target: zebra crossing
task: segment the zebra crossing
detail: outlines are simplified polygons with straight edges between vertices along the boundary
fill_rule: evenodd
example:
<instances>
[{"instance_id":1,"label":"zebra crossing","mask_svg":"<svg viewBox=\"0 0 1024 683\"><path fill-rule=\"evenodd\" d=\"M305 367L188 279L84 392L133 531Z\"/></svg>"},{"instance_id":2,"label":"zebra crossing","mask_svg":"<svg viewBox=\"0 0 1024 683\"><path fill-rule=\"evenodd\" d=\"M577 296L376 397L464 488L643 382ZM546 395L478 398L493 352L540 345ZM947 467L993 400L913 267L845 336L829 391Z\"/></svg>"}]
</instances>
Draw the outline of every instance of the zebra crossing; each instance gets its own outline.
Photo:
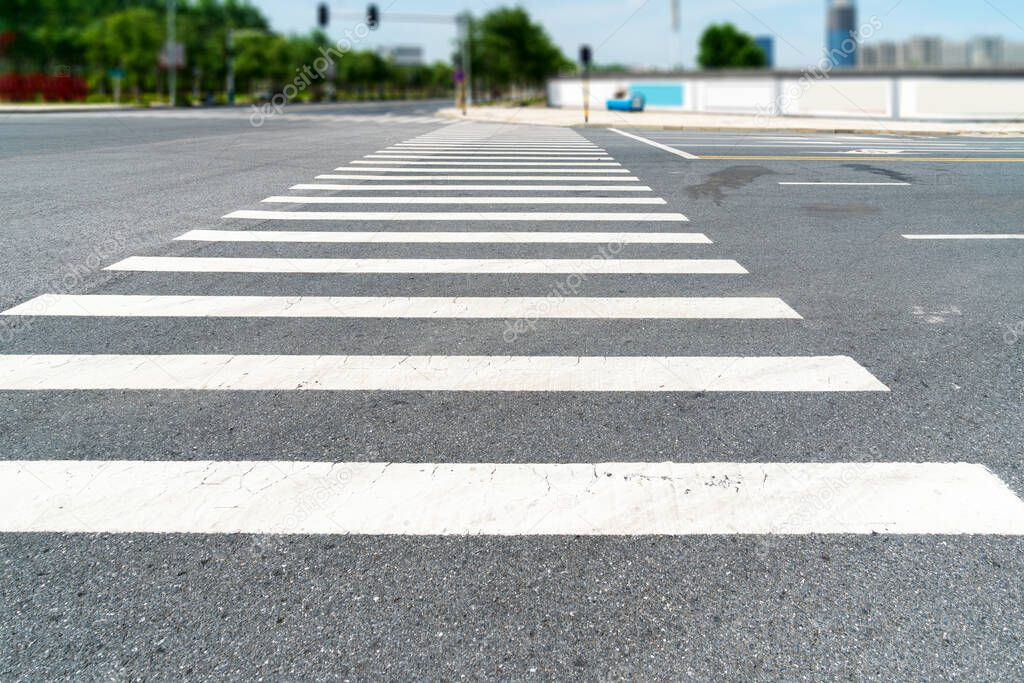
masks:
<instances>
[{"instance_id":1,"label":"zebra crossing","mask_svg":"<svg viewBox=\"0 0 1024 683\"><path fill-rule=\"evenodd\" d=\"M261 202L276 208L235 210L222 217L229 229L188 229L174 243L216 247L228 255L130 255L104 268L114 274L163 273L181 288L174 294L45 294L3 312L5 316L89 318L264 319L559 319L572 321L769 320L800 326L803 316L781 298L769 296L513 296L398 296L387 290L389 275L542 275L669 278L683 275L715 282L750 274L704 233L681 230L692 223L602 148L572 130L460 123L433 130L316 176L318 182L292 184L292 195L272 195ZM588 463L443 463L379 462L205 461L64 460L0 462L0 532L265 533L455 535L865 534L1024 534L1024 502L984 466L967 463L771 463L699 462L699 454L679 453L698 462L617 462L610 452L607 461ZM767 338L761 355L641 356L530 355L396 354L290 355L219 353L204 347L185 354L8 354L0 356L0 391L366 392L500 392L504 394L714 392L818 395L889 392L888 387L851 355L772 355ZM189 291L190 274L315 275L326 282L333 295L197 295ZM433 251L396 257L254 256L246 248L379 244ZM543 251L566 245L595 245L589 258L511 257L502 250L523 244ZM677 245L691 251L685 258L619 258L619 249L629 245ZM328 500L294 523L283 525L280 513L326 490ZM345 274L378 278L376 296L345 296ZM457 244L491 250L485 257L437 256ZM477 224L515 224L516 229L479 230ZM452 206L450 210L421 210L422 205Z\"/></svg>"}]
</instances>

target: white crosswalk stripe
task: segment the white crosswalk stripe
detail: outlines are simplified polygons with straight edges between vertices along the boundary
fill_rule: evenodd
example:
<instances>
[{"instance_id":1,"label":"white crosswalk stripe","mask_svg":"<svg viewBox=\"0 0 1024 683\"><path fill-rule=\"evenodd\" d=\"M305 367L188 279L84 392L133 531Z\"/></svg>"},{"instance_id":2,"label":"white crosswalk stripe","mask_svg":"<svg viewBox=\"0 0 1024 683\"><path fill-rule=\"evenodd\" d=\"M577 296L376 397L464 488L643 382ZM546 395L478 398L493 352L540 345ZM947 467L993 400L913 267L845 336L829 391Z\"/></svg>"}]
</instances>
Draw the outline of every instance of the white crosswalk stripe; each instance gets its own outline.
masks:
<instances>
[{"instance_id":1,"label":"white crosswalk stripe","mask_svg":"<svg viewBox=\"0 0 1024 683\"><path fill-rule=\"evenodd\" d=\"M422 181L426 180L437 181L492 181L496 182L515 181L556 181L563 182L567 181L594 182L639 182L639 178L632 176L595 176L555 175L550 176L536 175L447 175L424 176L382 175L357 173L353 171L367 171L364 169L340 169L354 173L338 174L318 174L315 179L338 180L385 180L390 181L407 180ZM515 186L508 186L507 189L514 190ZM373 185L366 188L371 190ZM390 171L394 169L384 169Z\"/></svg>"},{"instance_id":2,"label":"white crosswalk stripe","mask_svg":"<svg viewBox=\"0 0 1024 683\"><path fill-rule=\"evenodd\" d=\"M560 164L555 164L560 168L544 168L537 164L525 164L531 168L520 168L501 163L501 168L463 167L449 165L433 168L411 168L407 166L361 166L339 167L334 170L350 172L359 171L406 173L472 173L476 174L497 173L553 173L576 174L603 174L630 173L626 169L606 167L597 168L576 166L566 167ZM360 162L351 162L355 164Z\"/></svg>"},{"instance_id":3,"label":"white crosswalk stripe","mask_svg":"<svg viewBox=\"0 0 1024 683\"><path fill-rule=\"evenodd\" d=\"M514 197L510 196L494 197L456 197L394 196L382 197L318 196L298 195L284 196L278 195L263 199L263 203L277 203L300 204L312 203L327 204L502 204L569 204L592 205L662 205L666 203L664 199L653 197L645 198L629 197Z\"/></svg>"},{"instance_id":4,"label":"white crosswalk stripe","mask_svg":"<svg viewBox=\"0 0 1024 683\"><path fill-rule=\"evenodd\" d=\"M411 291L426 283L444 287L457 274L474 283L500 276L590 276L618 281L681 283L672 290L744 282L745 266L721 255L706 234L660 230L689 220L683 213L663 210L664 198L623 194L653 191L605 151L573 130L456 123L392 145L315 179L349 183L295 183L289 190L319 194L273 195L263 203L354 205L351 211L238 209L222 217L248 229L189 229L176 238L181 255L131 255L105 268L119 282L159 282L161 293L44 294L1 312L5 319L33 317L105 321L178 318L182 326L242 325L238 320L259 319L264 324L306 326L304 319L364 319L430 320L435 329L467 327L457 320L554 321L582 330L601 325L683 325L756 329L748 355L586 355L582 347L558 355L464 354L455 344L436 353L363 354L329 340L309 354L277 355L223 347L216 338L187 353L24 353L0 355L0 391L345 392L446 392L446 398L482 392L518 394L615 392L634 394L682 393L785 394L884 394L889 387L852 357L816 349L773 356L768 325L799 326L803 317L780 298L761 296L584 296L553 290L541 296L443 296L400 296L387 288L400 280ZM1024 502L983 466L964 463L833 463L617 462L612 452L604 462L507 463L402 462L398 452L393 462L85 460L0 462L0 532L404 534L408 535L867 534L1024 534ZM180 274L198 274L259 284L242 296L191 291L192 280ZM407 211L399 204L550 205L565 210ZM281 511L320 490L334 491L321 508L284 530ZM324 121L436 123L432 117L297 115ZM379 230L373 223L402 221L422 226L455 223L445 230ZM611 231L547 230L545 225L612 222ZM661 258L608 255L610 244L657 252ZM370 250L406 252L403 258L348 258L335 255ZM273 289L285 282L317 283L328 295ZM516 223L523 230L461 230L462 223ZM1018 236L904 235L908 239L1020 238ZM371 297L345 295L354 279L370 287ZM278 221L343 224L287 230ZM843 487L823 510L815 492ZM649 204L651 210L590 210ZM579 245L595 245L592 256L578 258ZM576 258L551 258L576 245Z\"/></svg>"},{"instance_id":5,"label":"white crosswalk stripe","mask_svg":"<svg viewBox=\"0 0 1024 683\"><path fill-rule=\"evenodd\" d=\"M364 155L364 159L390 159L394 160L415 159L438 160L469 160L480 161L491 160L520 161L547 161L570 162L580 161L584 162L601 161L607 161L612 158L604 155L589 155L585 156L548 154L525 154L521 153L500 155L493 154L427 154L413 155L390 153L377 153L379 154Z\"/></svg>"},{"instance_id":6,"label":"white crosswalk stripe","mask_svg":"<svg viewBox=\"0 0 1024 683\"><path fill-rule=\"evenodd\" d=\"M984 466L959 463L788 464L784 463L590 463L558 464L174 461L68 461L0 463L0 532L333 534L414 535L677 535L740 534L981 534L1024 535L1024 503ZM822 491L844 491L825 507L818 504ZM287 525L292 510L308 508L309 512ZM709 486L707 482L727 482L729 486ZM322 501L316 506L302 505L309 500Z\"/></svg>"},{"instance_id":7,"label":"white crosswalk stripe","mask_svg":"<svg viewBox=\"0 0 1024 683\"><path fill-rule=\"evenodd\" d=\"M462 318L637 319L800 319L800 315L779 299L750 297L687 298L669 297L639 298L633 297L326 297L236 296L66 295L44 295L5 311L5 315L169 317L307 317Z\"/></svg>"},{"instance_id":8,"label":"white crosswalk stripe","mask_svg":"<svg viewBox=\"0 0 1024 683\"><path fill-rule=\"evenodd\" d=\"M541 161L532 159L527 161L427 161L397 160L378 157L372 157L372 161L356 160L350 163L358 165L367 164L392 164L402 166L484 166L507 167L530 166L542 167L551 166L567 166L573 168L620 167L619 162L593 161L573 161L569 159L554 161Z\"/></svg>"},{"instance_id":9,"label":"white crosswalk stripe","mask_svg":"<svg viewBox=\"0 0 1024 683\"><path fill-rule=\"evenodd\" d=\"M685 222L689 220L683 214L672 212L657 213L615 212L453 212L415 212L409 211L373 212L270 211L262 210L239 210L226 214L224 218L260 220L315 221L514 221L544 222L561 221L600 222Z\"/></svg>"},{"instance_id":10,"label":"white crosswalk stripe","mask_svg":"<svg viewBox=\"0 0 1024 683\"><path fill-rule=\"evenodd\" d=\"M450 243L475 244L653 244L710 244L711 240L701 233L653 232L560 232L553 231L501 232L460 231L456 232L410 231L295 231L247 230L192 230L174 239L186 241L351 243L383 243L406 244Z\"/></svg>"},{"instance_id":11,"label":"white crosswalk stripe","mask_svg":"<svg viewBox=\"0 0 1024 683\"><path fill-rule=\"evenodd\" d=\"M273 258L213 257L149 257L133 256L106 267L108 271L245 273L414 273L523 274L746 274L746 270L734 260L726 259L444 259L436 258L420 259Z\"/></svg>"},{"instance_id":12,"label":"white crosswalk stripe","mask_svg":"<svg viewBox=\"0 0 1024 683\"><path fill-rule=\"evenodd\" d=\"M567 192L653 192L649 186L611 186L550 184L544 185L504 185L454 184L439 183L427 184L354 184L300 183L290 187L291 190L315 190L352 192L357 191L367 192L380 191L499 191L522 192L528 191Z\"/></svg>"},{"instance_id":13,"label":"white crosswalk stripe","mask_svg":"<svg viewBox=\"0 0 1024 683\"><path fill-rule=\"evenodd\" d=\"M142 390L296 390L337 391L474 391L677 392L684 391L743 392L808 392L887 391L886 387L848 356L765 357L570 357L548 356L397 356L129 355L10 355L0 356L0 390L86 390L109 389Z\"/></svg>"},{"instance_id":14,"label":"white crosswalk stripe","mask_svg":"<svg viewBox=\"0 0 1024 683\"><path fill-rule=\"evenodd\" d=\"M452 156L469 159L478 158L486 158L493 155L504 155L513 158L523 158L552 157L561 159L566 158L580 160L608 157L607 151L584 149L576 151L566 151L541 149L533 150L529 149L507 148L488 149L474 148L406 148L394 147L373 155L366 155L367 158L379 157L402 158L448 158ZM419 152L419 154L409 154L412 152Z\"/></svg>"}]
</instances>

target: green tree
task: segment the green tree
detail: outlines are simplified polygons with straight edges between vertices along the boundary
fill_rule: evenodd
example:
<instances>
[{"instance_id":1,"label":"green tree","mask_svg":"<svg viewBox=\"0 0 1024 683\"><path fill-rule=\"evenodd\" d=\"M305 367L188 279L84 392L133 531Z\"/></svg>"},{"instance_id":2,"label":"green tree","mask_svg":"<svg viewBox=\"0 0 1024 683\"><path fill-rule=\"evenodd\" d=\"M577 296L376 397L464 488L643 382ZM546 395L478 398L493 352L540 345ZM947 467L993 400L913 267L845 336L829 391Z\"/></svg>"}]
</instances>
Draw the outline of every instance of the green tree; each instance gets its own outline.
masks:
<instances>
[{"instance_id":1,"label":"green tree","mask_svg":"<svg viewBox=\"0 0 1024 683\"><path fill-rule=\"evenodd\" d=\"M265 31L269 28L266 20L254 7L236 0L197 0L188 4L182 3L178 19L179 40L185 44L187 65L186 71L192 82L202 92L223 90L225 84L228 59L228 31Z\"/></svg>"},{"instance_id":2,"label":"green tree","mask_svg":"<svg viewBox=\"0 0 1024 683\"><path fill-rule=\"evenodd\" d=\"M752 37L739 31L732 24L727 23L719 25L710 25L700 38L698 60L701 67L707 69L764 67L767 62L766 56L761 48L757 45Z\"/></svg>"},{"instance_id":3,"label":"green tree","mask_svg":"<svg viewBox=\"0 0 1024 683\"><path fill-rule=\"evenodd\" d=\"M499 8L487 13L481 20L472 22L472 67L474 80L490 90L506 90L511 86L527 87L543 85L547 78L574 66L551 40L541 25L533 22L525 9L517 8Z\"/></svg>"},{"instance_id":4,"label":"green tree","mask_svg":"<svg viewBox=\"0 0 1024 683\"><path fill-rule=\"evenodd\" d=\"M143 89L154 88L156 64L163 40L163 24L154 10L138 7L109 15L92 24L84 33L87 57L101 75L106 69L116 67L125 71L125 84L138 98Z\"/></svg>"},{"instance_id":5,"label":"green tree","mask_svg":"<svg viewBox=\"0 0 1024 683\"><path fill-rule=\"evenodd\" d=\"M262 81L269 79L267 56L267 46L270 41L283 41L280 37L251 30L237 33L235 37L235 58L236 88L238 92L253 94Z\"/></svg>"},{"instance_id":6,"label":"green tree","mask_svg":"<svg viewBox=\"0 0 1024 683\"><path fill-rule=\"evenodd\" d=\"M359 97L382 97L451 91L451 68L445 65L415 67L396 65L369 51L349 52L336 61L335 74L311 77L305 67L314 68L321 49L334 43L320 31L290 37L271 32L266 18L247 0L177 0L177 40L185 44L186 66L178 80L181 96L196 87L201 97L225 91L233 35L236 91L273 94L299 79L298 96L304 99L328 95L327 79L332 78L345 95L358 91ZM94 89L106 90L108 69L119 68L125 70L125 87L138 96L164 86L156 63L165 38L165 0L0 0L0 23L4 52L0 56L0 73L11 68L19 74L40 71L86 73Z\"/></svg>"}]
</instances>

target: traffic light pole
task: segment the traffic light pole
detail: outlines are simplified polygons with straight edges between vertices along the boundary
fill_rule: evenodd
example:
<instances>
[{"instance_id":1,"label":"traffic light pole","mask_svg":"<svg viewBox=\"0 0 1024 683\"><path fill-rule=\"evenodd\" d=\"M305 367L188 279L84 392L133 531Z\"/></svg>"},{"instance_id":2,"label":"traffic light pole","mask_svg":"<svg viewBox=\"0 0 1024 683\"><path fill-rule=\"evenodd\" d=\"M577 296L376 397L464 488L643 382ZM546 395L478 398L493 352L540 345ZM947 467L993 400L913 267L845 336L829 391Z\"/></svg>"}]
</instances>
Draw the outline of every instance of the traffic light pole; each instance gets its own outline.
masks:
<instances>
[{"instance_id":1,"label":"traffic light pole","mask_svg":"<svg viewBox=\"0 0 1024 683\"><path fill-rule=\"evenodd\" d=\"M461 38L460 52L465 81L465 94L462 102L471 106L473 101L473 92L471 76L471 52L470 48L471 30L471 19L467 12L456 16L437 14L415 13L388 13L387 18L389 22L421 24L425 23L450 25L454 22L457 32ZM371 29L377 29L384 18L375 5L370 4L366 15L350 12L341 12L336 15L342 18L365 20ZM369 21L369 16L376 16L377 21Z\"/></svg>"},{"instance_id":2,"label":"traffic light pole","mask_svg":"<svg viewBox=\"0 0 1024 683\"><path fill-rule=\"evenodd\" d=\"M585 125L589 122L589 95L590 73L590 68L592 60L592 51L589 45L583 45L580 49L580 62L583 68L582 83L583 109Z\"/></svg>"}]
</instances>

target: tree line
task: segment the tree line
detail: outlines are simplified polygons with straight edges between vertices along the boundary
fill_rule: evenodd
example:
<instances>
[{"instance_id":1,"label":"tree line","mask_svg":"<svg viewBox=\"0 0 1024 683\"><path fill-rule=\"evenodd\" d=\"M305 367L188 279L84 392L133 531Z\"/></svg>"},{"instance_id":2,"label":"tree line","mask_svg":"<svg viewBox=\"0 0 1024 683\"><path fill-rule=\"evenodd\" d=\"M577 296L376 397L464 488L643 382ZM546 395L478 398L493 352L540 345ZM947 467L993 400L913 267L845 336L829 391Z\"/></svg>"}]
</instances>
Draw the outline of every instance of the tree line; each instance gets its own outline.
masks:
<instances>
[{"instance_id":1,"label":"tree line","mask_svg":"<svg viewBox=\"0 0 1024 683\"><path fill-rule=\"evenodd\" d=\"M52 78L73 79L81 85L67 89L76 94L87 89L91 99L109 98L116 76L127 99L153 99L166 91L166 70L157 63L166 40L165 1L155 0L4 0L5 9L0 18L0 97L24 99L26 92ZM186 64L178 75L179 100L224 101L227 92L229 63L233 60L235 91L243 98L267 99L296 77L304 66L312 64L333 41L320 30L301 35L284 35L273 31L263 14L245 0L179 0L176 16L176 40L184 45ZM523 9L499 8L471 21L472 74L477 91L495 95L518 89L538 88L548 76L573 67L542 29ZM300 95L312 99L357 98L368 99L447 95L453 87L453 64L399 65L371 50L349 50ZM47 97L42 84L32 96Z\"/></svg>"}]
</instances>

